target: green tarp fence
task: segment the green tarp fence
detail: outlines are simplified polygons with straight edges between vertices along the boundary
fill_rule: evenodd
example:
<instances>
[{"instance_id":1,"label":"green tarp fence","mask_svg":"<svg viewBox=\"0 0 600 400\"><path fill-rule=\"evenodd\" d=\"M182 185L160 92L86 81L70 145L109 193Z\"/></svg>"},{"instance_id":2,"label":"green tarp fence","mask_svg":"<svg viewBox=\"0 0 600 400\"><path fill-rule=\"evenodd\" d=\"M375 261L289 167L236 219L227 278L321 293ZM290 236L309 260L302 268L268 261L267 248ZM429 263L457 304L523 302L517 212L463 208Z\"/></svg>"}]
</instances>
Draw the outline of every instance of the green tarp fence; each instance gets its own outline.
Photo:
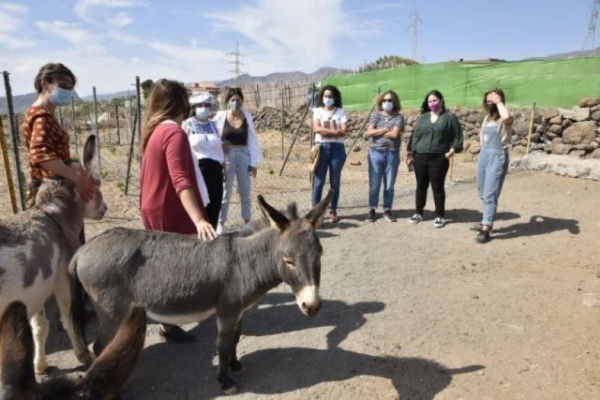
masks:
<instances>
[{"instance_id":1,"label":"green tarp fence","mask_svg":"<svg viewBox=\"0 0 600 400\"><path fill-rule=\"evenodd\" d=\"M444 95L447 106L477 107L481 105L483 93L491 88L498 87L503 89L507 98L507 104L512 107L530 107L535 101L538 107L573 107L584 97L600 97L600 56L574 59L534 61L473 63L465 62L452 62L410 66L387 70L336 76L325 79L322 83L336 85L342 92L344 107L351 110L361 110L370 109L380 87L382 92L391 89L397 92L404 108L419 108L426 93L433 89L437 89Z\"/></svg>"}]
</instances>

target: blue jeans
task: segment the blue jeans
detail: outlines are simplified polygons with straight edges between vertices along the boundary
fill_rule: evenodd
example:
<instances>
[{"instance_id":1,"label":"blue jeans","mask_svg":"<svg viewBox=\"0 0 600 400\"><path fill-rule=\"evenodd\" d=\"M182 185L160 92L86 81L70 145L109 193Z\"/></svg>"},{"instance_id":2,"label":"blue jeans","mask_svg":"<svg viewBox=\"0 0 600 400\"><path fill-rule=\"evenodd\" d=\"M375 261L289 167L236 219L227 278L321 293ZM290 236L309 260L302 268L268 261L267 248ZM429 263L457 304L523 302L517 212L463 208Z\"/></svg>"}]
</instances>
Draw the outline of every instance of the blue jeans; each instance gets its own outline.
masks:
<instances>
[{"instance_id":1,"label":"blue jeans","mask_svg":"<svg viewBox=\"0 0 600 400\"><path fill-rule=\"evenodd\" d=\"M232 192L234 179L237 180L237 188L241 203L241 215L245 222L251 220L251 179L249 174L250 160L250 155L247 147L237 147L229 149L225 154L226 172L226 181L224 185L223 199L221 208L219 221L223 222L227 221L230 200Z\"/></svg>"},{"instance_id":2,"label":"blue jeans","mask_svg":"<svg viewBox=\"0 0 600 400\"><path fill-rule=\"evenodd\" d=\"M509 163L508 149L500 150L484 147L480 152L477 169L478 192L479 196L483 202L483 213L482 224L492 226L494 222L494 217L496 213L499 198L508 169Z\"/></svg>"},{"instance_id":3,"label":"blue jeans","mask_svg":"<svg viewBox=\"0 0 600 400\"><path fill-rule=\"evenodd\" d=\"M319 165L315 174L313 194L313 205L318 204L321 200L328 169L329 171L329 179L331 188L334 192L330 208L333 212L337 210L340 192L341 175L346 159L345 147L343 143L322 143L321 146Z\"/></svg>"},{"instance_id":4,"label":"blue jeans","mask_svg":"<svg viewBox=\"0 0 600 400\"><path fill-rule=\"evenodd\" d=\"M370 149L368 154L369 176L369 207L373 209L377 209L380 189L383 180L383 210L391 210L394 196L394 187L400 162L400 155L398 150L382 150Z\"/></svg>"}]
</instances>

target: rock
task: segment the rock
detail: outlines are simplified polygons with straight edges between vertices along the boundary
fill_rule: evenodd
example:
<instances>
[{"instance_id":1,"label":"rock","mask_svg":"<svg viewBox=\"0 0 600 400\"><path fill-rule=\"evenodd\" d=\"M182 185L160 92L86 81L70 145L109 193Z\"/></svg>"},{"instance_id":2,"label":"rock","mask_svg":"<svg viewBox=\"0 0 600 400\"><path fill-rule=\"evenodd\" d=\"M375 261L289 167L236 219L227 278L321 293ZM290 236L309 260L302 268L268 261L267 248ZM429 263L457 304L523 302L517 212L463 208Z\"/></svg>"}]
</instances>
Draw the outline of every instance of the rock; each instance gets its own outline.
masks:
<instances>
[{"instance_id":1,"label":"rock","mask_svg":"<svg viewBox=\"0 0 600 400\"><path fill-rule=\"evenodd\" d=\"M574 149L579 150L590 151L594 149L595 147L590 144L578 144L573 146Z\"/></svg>"},{"instance_id":2,"label":"rock","mask_svg":"<svg viewBox=\"0 0 600 400\"><path fill-rule=\"evenodd\" d=\"M549 120L548 122L551 124L561 124L562 120L562 116L560 115L558 115L550 119Z\"/></svg>"},{"instance_id":3,"label":"rock","mask_svg":"<svg viewBox=\"0 0 600 400\"><path fill-rule=\"evenodd\" d=\"M559 113L561 114L563 118L571 119L577 121L584 121L590 118L590 108L573 107L572 109L568 109L558 108Z\"/></svg>"},{"instance_id":4,"label":"rock","mask_svg":"<svg viewBox=\"0 0 600 400\"><path fill-rule=\"evenodd\" d=\"M564 119L561 124L562 129L564 130L569 127L573 124L572 120L568 119Z\"/></svg>"},{"instance_id":5,"label":"rock","mask_svg":"<svg viewBox=\"0 0 600 400\"><path fill-rule=\"evenodd\" d=\"M527 149L526 150L526 146L520 145L519 145L512 148L512 151L517 154L525 154Z\"/></svg>"},{"instance_id":6,"label":"rock","mask_svg":"<svg viewBox=\"0 0 600 400\"><path fill-rule=\"evenodd\" d=\"M588 295L584 295L584 299L582 300L582 304L588 307L599 308L600 308L600 300L597 296L590 294L586 294Z\"/></svg>"},{"instance_id":7,"label":"rock","mask_svg":"<svg viewBox=\"0 0 600 400\"><path fill-rule=\"evenodd\" d=\"M553 144L549 143L551 144L548 144L544 145L543 150L547 153L551 153L553 148Z\"/></svg>"},{"instance_id":8,"label":"rock","mask_svg":"<svg viewBox=\"0 0 600 400\"><path fill-rule=\"evenodd\" d=\"M469 147L468 152L473 155L478 154L480 151L480 142L478 141L470 141L469 143Z\"/></svg>"},{"instance_id":9,"label":"rock","mask_svg":"<svg viewBox=\"0 0 600 400\"><path fill-rule=\"evenodd\" d=\"M573 150L569 152L569 156L577 157L581 157L585 156L586 152L583 150Z\"/></svg>"},{"instance_id":10,"label":"rock","mask_svg":"<svg viewBox=\"0 0 600 400\"><path fill-rule=\"evenodd\" d=\"M554 144L562 144L562 138L558 137L557 137L553 139L552 142Z\"/></svg>"},{"instance_id":11,"label":"rock","mask_svg":"<svg viewBox=\"0 0 600 400\"><path fill-rule=\"evenodd\" d=\"M564 155L569 154L570 150L571 150L571 146L566 144L559 143L557 144L553 144L552 151L553 154L557 154Z\"/></svg>"},{"instance_id":12,"label":"rock","mask_svg":"<svg viewBox=\"0 0 600 400\"><path fill-rule=\"evenodd\" d=\"M532 132L531 138L531 142L538 142L540 140L540 136L541 136L539 132L534 132L533 134Z\"/></svg>"},{"instance_id":13,"label":"rock","mask_svg":"<svg viewBox=\"0 0 600 400\"><path fill-rule=\"evenodd\" d=\"M579 107L590 107L590 108L600 104L600 98L585 97L579 101Z\"/></svg>"},{"instance_id":14,"label":"rock","mask_svg":"<svg viewBox=\"0 0 600 400\"><path fill-rule=\"evenodd\" d=\"M548 132L551 132L557 135L561 134L563 130L561 125L557 124L553 124L549 126Z\"/></svg>"},{"instance_id":15,"label":"rock","mask_svg":"<svg viewBox=\"0 0 600 400\"><path fill-rule=\"evenodd\" d=\"M548 130L546 133L546 136L551 140L555 138L563 132L556 133L552 131Z\"/></svg>"},{"instance_id":16,"label":"rock","mask_svg":"<svg viewBox=\"0 0 600 400\"><path fill-rule=\"evenodd\" d=\"M471 114L471 115L468 116L466 120L468 123L475 124L479 123L480 118L479 117L479 116Z\"/></svg>"},{"instance_id":17,"label":"rock","mask_svg":"<svg viewBox=\"0 0 600 400\"><path fill-rule=\"evenodd\" d=\"M543 119L548 120L560 114L556 108L550 108L548 109L542 109L541 111Z\"/></svg>"},{"instance_id":18,"label":"rock","mask_svg":"<svg viewBox=\"0 0 600 400\"><path fill-rule=\"evenodd\" d=\"M591 119L596 121L600 121L600 110L598 110L594 112L591 115Z\"/></svg>"},{"instance_id":19,"label":"rock","mask_svg":"<svg viewBox=\"0 0 600 400\"><path fill-rule=\"evenodd\" d=\"M542 134L544 134L546 133L548 129L548 125L544 124L538 124L536 128L536 132L538 132Z\"/></svg>"},{"instance_id":20,"label":"rock","mask_svg":"<svg viewBox=\"0 0 600 400\"><path fill-rule=\"evenodd\" d=\"M528 121L522 119L520 120L514 122L516 123L513 123L513 127L514 133L518 136L525 136L527 135L529 130Z\"/></svg>"},{"instance_id":21,"label":"rock","mask_svg":"<svg viewBox=\"0 0 600 400\"><path fill-rule=\"evenodd\" d=\"M596 159L600 160L600 148L596 148L590 155L590 158L595 159Z\"/></svg>"},{"instance_id":22,"label":"rock","mask_svg":"<svg viewBox=\"0 0 600 400\"><path fill-rule=\"evenodd\" d=\"M597 105L593 107L592 106L591 111L592 113L596 111L599 111L600 109L600 105Z\"/></svg>"},{"instance_id":23,"label":"rock","mask_svg":"<svg viewBox=\"0 0 600 400\"><path fill-rule=\"evenodd\" d=\"M595 139L596 133L595 134L596 127L595 123L591 121L586 121L584 122L579 122L574 124L563 132L563 142L566 144L589 144Z\"/></svg>"}]
</instances>

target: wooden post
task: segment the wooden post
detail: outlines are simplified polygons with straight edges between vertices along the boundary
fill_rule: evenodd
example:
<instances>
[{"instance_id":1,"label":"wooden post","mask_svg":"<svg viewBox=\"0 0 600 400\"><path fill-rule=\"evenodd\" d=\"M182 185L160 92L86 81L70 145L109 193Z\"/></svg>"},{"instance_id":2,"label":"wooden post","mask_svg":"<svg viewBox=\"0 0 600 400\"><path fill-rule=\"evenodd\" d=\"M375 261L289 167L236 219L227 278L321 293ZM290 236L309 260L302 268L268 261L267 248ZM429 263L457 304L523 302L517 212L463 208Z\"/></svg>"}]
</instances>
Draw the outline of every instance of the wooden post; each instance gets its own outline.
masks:
<instances>
[{"instance_id":1,"label":"wooden post","mask_svg":"<svg viewBox=\"0 0 600 400\"><path fill-rule=\"evenodd\" d=\"M21 208L24 212L25 207L24 184L21 173L21 167L18 149L18 129L15 122L15 117L12 99L12 91L10 83L9 72L3 71L7 107L8 109L8 118L9 126L12 142L14 159L20 198Z\"/></svg>"},{"instance_id":2,"label":"wooden post","mask_svg":"<svg viewBox=\"0 0 600 400\"><path fill-rule=\"evenodd\" d=\"M530 120L528 134L527 146L526 149L526 154L529 154L530 149L531 137L533 129L533 124L535 113L536 104L534 101L533 106L531 111Z\"/></svg>"},{"instance_id":3,"label":"wooden post","mask_svg":"<svg viewBox=\"0 0 600 400\"><path fill-rule=\"evenodd\" d=\"M116 124L117 143L117 145L120 145L120 134L119 115L119 108L118 104L115 104L115 108Z\"/></svg>"},{"instance_id":4,"label":"wooden post","mask_svg":"<svg viewBox=\"0 0 600 400\"><path fill-rule=\"evenodd\" d=\"M11 203L13 214L18 214L18 208L14 184L11 171L7 145L5 138L3 124L0 117L0 145L2 153L3 158L4 166Z\"/></svg>"},{"instance_id":5,"label":"wooden post","mask_svg":"<svg viewBox=\"0 0 600 400\"><path fill-rule=\"evenodd\" d=\"M280 129L281 133L281 159L283 160L285 156L284 155L284 131L285 127L284 108L284 92L282 88L281 93L281 125Z\"/></svg>"},{"instance_id":6,"label":"wooden post","mask_svg":"<svg viewBox=\"0 0 600 400\"><path fill-rule=\"evenodd\" d=\"M79 156L78 149L78 135L76 127L75 109L74 104L74 99L72 95L71 100L71 104L72 124L72 129L74 134L75 144L75 152L77 156Z\"/></svg>"},{"instance_id":7,"label":"wooden post","mask_svg":"<svg viewBox=\"0 0 600 400\"><path fill-rule=\"evenodd\" d=\"M96 139L97 152L98 166L98 170L101 171L101 151L99 131L98 122L97 98L96 92L96 88L97 87L93 86L93 114L94 134L96 135L97 141Z\"/></svg>"},{"instance_id":8,"label":"wooden post","mask_svg":"<svg viewBox=\"0 0 600 400\"><path fill-rule=\"evenodd\" d=\"M453 181L453 177L454 163L454 154L453 157L450 158L450 181Z\"/></svg>"}]
</instances>

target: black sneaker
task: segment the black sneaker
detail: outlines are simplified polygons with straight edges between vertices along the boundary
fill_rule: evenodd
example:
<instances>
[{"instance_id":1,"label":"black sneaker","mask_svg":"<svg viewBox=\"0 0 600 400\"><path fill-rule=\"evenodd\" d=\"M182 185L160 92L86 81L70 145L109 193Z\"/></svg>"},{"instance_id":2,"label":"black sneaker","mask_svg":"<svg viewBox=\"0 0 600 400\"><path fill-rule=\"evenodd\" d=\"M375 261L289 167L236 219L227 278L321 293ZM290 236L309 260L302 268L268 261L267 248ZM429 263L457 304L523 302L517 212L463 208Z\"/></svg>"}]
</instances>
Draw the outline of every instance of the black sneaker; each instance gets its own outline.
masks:
<instances>
[{"instance_id":1,"label":"black sneaker","mask_svg":"<svg viewBox=\"0 0 600 400\"><path fill-rule=\"evenodd\" d=\"M376 213L375 209L370 209L368 213L367 221L368 220L370 222L375 222L376 220Z\"/></svg>"},{"instance_id":2,"label":"black sneaker","mask_svg":"<svg viewBox=\"0 0 600 400\"><path fill-rule=\"evenodd\" d=\"M396 218L393 217L391 210L385 210L383 214L385 219L390 222L396 222Z\"/></svg>"},{"instance_id":3,"label":"black sneaker","mask_svg":"<svg viewBox=\"0 0 600 400\"><path fill-rule=\"evenodd\" d=\"M490 231L485 230L481 230L477 235L475 241L481 244L488 242L490 239Z\"/></svg>"},{"instance_id":4,"label":"black sneaker","mask_svg":"<svg viewBox=\"0 0 600 400\"><path fill-rule=\"evenodd\" d=\"M197 338L193 335L183 330L178 326L171 326L169 330L165 332L162 328L159 331L159 335L167 341L167 342L181 344L187 344L196 342Z\"/></svg>"},{"instance_id":5,"label":"black sneaker","mask_svg":"<svg viewBox=\"0 0 600 400\"><path fill-rule=\"evenodd\" d=\"M415 213L409 220L410 223L413 224L417 224L423 220L423 218L421 214Z\"/></svg>"}]
</instances>

